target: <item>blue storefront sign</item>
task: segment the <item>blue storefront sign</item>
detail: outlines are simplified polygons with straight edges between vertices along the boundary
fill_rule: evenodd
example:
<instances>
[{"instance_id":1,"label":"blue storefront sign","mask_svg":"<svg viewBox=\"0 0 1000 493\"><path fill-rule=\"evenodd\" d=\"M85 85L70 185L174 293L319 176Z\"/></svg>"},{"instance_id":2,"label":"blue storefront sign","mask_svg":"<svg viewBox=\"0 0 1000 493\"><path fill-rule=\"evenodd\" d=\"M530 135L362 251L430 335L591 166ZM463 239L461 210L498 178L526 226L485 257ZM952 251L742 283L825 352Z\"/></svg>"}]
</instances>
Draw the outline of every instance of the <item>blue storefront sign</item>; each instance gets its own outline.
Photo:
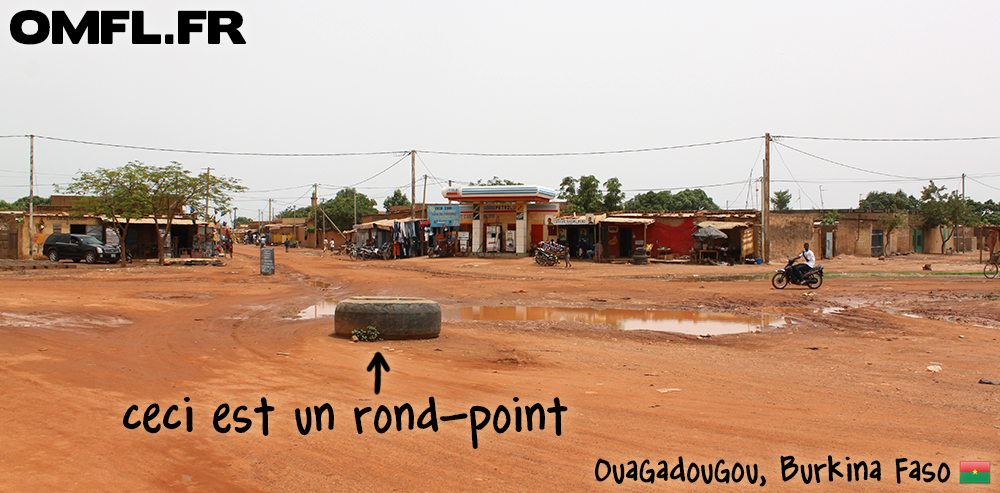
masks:
<instances>
[{"instance_id":1,"label":"blue storefront sign","mask_svg":"<svg viewBox=\"0 0 1000 493\"><path fill-rule=\"evenodd\" d=\"M432 227L458 227L460 220L460 205L446 205L428 206L428 215Z\"/></svg>"}]
</instances>

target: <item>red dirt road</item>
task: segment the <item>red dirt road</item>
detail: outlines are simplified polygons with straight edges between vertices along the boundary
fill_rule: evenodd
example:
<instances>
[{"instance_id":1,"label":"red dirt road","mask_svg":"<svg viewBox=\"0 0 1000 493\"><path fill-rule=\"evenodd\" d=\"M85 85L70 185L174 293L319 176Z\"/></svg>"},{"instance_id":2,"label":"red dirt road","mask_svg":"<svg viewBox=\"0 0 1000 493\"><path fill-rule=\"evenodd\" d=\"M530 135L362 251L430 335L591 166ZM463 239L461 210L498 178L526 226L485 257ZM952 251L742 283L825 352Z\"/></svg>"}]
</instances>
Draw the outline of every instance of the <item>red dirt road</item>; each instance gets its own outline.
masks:
<instances>
[{"instance_id":1,"label":"red dirt road","mask_svg":"<svg viewBox=\"0 0 1000 493\"><path fill-rule=\"evenodd\" d=\"M960 460L990 461L1000 470L1000 386L979 384L980 379L1000 381L1000 280L987 281L979 272L978 255L892 257L886 260L847 258L826 262L827 282L816 292L795 286L775 291L766 276L778 266L600 265L576 261L572 269L539 267L530 259L426 259L356 262L306 251L276 251L277 275L259 276L256 248L237 246L237 256L222 267L84 266L74 269L0 272L0 491L733 491L763 488L767 491L972 491L958 482ZM702 338L571 322L477 321L444 323L441 337L432 340L359 343L333 337L332 317L297 321L294 314L318 301L361 295L418 296L437 300L445 307L485 305L666 309L788 315L788 324L760 332ZM757 464L757 484L679 481L596 480L600 458L615 466L648 459L647 474L663 459L673 469L679 458L701 466ZM514 420L517 406L553 408L556 397L564 407L557 436L554 410L545 412L545 426L498 434L491 419L478 434L478 448L473 448L469 418L441 422L440 417L505 406ZM418 417L433 396L439 429L391 429L381 434L375 430L375 409L410 404ZM294 411L328 403L335 412L334 428L299 434ZM849 463L880 461L881 481L828 480L828 455L843 474ZM782 479L782 458L791 456L797 465L823 463L819 480ZM914 460L951 470L948 482L918 482L908 477ZM124 427L125 411L136 404L130 420L137 423L152 403L158 404L158 433ZM381 394L375 395L367 365L380 351L392 369L381 376ZM228 434L215 431L212 416L223 402L229 405ZM250 429L237 434L232 414L238 406ZM174 404L177 429L162 428L164 412ZM261 398L272 407L264 437ZM356 430L355 408L373 408L361 418L362 434ZM896 458L907 458L906 469L897 485ZM185 407L191 407L193 432L186 432Z\"/></svg>"}]
</instances>

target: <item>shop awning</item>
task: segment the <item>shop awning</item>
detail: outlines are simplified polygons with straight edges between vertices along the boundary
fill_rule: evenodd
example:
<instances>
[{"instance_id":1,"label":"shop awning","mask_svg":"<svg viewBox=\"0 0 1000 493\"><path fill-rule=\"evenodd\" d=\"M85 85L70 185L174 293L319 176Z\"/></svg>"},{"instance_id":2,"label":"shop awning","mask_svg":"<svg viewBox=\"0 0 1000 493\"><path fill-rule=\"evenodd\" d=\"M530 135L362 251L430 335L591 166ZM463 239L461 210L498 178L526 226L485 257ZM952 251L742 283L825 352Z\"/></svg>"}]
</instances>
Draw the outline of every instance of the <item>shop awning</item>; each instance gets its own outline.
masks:
<instances>
[{"instance_id":1,"label":"shop awning","mask_svg":"<svg viewBox=\"0 0 1000 493\"><path fill-rule=\"evenodd\" d=\"M696 224L699 228L712 227L718 230L725 230L744 227L748 227L752 224L749 222L739 222L717 221L703 221Z\"/></svg>"},{"instance_id":2,"label":"shop awning","mask_svg":"<svg viewBox=\"0 0 1000 493\"><path fill-rule=\"evenodd\" d=\"M646 224L646 225L654 223L656 219L648 218L618 217L608 217L600 221L603 223L631 224Z\"/></svg>"}]
</instances>

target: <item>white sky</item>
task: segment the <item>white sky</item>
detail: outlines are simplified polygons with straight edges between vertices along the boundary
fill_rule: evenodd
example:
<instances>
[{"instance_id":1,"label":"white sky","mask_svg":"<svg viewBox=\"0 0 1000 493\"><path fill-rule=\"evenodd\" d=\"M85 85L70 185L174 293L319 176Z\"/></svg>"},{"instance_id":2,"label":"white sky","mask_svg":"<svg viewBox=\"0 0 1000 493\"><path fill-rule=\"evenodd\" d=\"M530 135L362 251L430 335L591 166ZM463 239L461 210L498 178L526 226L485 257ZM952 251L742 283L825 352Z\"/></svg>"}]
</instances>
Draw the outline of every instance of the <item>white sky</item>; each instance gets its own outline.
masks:
<instances>
[{"instance_id":1,"label":"white sky","mask_svg":"<svg viewBox=\"0 0 1000 493\"><path fill-rule=\"evenodd\" d=\"M131 45L130 33L116 34L114 45L18 45L5 28L0 36L0 135L35 135L143 147L257 153L331 153L417 150L418 202L424 173L441 180L472 181L495 176L557 189L562 177L594 174L600 181L617 176L630 196L652 189L704 188L720 207L757 207L760 194L747 195L746 180L761 176L762 140L656 152L560 157L475 157L418 152L537 153L607 151L674 146L771 135L864 138L1000 137L1000 3L991 1L801 2L626 2L566 1L562 2L104 1L3 0L0 9L4 27L18 10L65 11L77 22L86 10L144 10L147 33L174 34L178 10L235 10L243 14L246 45L208 45L204 33L194 35L191 45ZM839 208L853 207L870 190L900 190L917 196L929 177L951 189L960 189L959 175L967 173L966 195L981 201L1000 198L1000 139L956 142L863 143L838 141L784 140L786 145L850 166L914 179L891 178L830 164L777 145L772 147L772 190L791 189L794 208L820 208ZM210 165L215 173L241 178L252 191L236 199L240 215L255 217L274 198L276 212L293 203L308 206L312 183L319 183L321 199L368 178L395 162L401 155L346 157L247 157L132 150L35 139L36 193L46 196L80 170L120 166L133 159L156 165L178 160L195 173ZM27 138L0 138L0 198L10 201L28 194L29 147ZM380 202L397 187L409 195L410 168L409 159L357 188ZM428 203L445 202L433 177L427 188Z\"/></svg>"}]
</instances>

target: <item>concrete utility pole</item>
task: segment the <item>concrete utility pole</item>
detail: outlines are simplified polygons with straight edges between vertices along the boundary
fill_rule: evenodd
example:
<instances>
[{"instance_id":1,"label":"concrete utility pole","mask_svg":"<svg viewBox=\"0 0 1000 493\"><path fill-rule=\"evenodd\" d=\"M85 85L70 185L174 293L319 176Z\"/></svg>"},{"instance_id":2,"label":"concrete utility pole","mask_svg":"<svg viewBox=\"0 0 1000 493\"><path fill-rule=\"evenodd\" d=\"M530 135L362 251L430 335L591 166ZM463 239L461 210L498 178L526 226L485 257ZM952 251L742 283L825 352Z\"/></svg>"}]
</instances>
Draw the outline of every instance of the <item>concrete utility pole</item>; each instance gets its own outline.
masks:
<instances>
[{"instance_id":1,"label":"concrete utility pole","mask_svg":"<svg viewBox=\"0 0 1000 493\"><path fill-rule=\"evenodd\" d=\"M269 222L273 221L273 210L272 205L273 199L268 199L269 205L268 203L269 218Z\"/></svg>"},{"instance_id":2,"label":"concrete utility pole","mask_svg":"<svg viewBox=\"0 0 1000 493\"><path fill-rule=\"evenodd\" d=\"M770 217L769 208L770 201L769 182L769 161L771 137L769 133L765 133L765 155L763 163L763 175L761 188L762 200L761 204L762 224L762 240L763 262L770 262L769 229L769 221Z\"/></svg>"},{"instance_id":3,"label":"concrete utility pole","mask_svg":"<svg viewBox=\"0 0 1000 493\"><path fill-rule=\"evenodd\" d=\"M825 205L823 199L823 194L822 196L823 188L821 184L819 187L819 189L821 200L821 210L825 210Z\"/></svg>"},{"instance_id":4,"label":"concrete utility pole","mask_svg":"<svg viewBox=\"0 0 1000 493\"><path fill-rule=\"evenodd\" d=\"M29 251L29 260L33 259L33 255L35 251L34 231L35 229L33 217L34 187L34 137L33 133L30 137L30 154L29 158L30 166L29 189L29 223L28 227Z\"/></svg>"},{"instance_id":5,"label":"concrete utility pole","mask_svg":"<svg viewBox=\"0 0 1000 493\"><path fill-rule=\"evenodd\" d=\"M313 208L314 216L314 232L313 247L315 248L319 246L318 237L319 230L318 223L318 184L314 184L314 192L311 199L311 203Z\"/></svg>"},{"instance_id":6,"label":"concrete utility pole","mask_svg":"<svg viewBox=\"0 0 1000 493\"><path fill-rule=\"evenodd\" d=\"M415 218L415 150L411 150L411 215L411 220Z\"/></svg>"}]
</instances>

